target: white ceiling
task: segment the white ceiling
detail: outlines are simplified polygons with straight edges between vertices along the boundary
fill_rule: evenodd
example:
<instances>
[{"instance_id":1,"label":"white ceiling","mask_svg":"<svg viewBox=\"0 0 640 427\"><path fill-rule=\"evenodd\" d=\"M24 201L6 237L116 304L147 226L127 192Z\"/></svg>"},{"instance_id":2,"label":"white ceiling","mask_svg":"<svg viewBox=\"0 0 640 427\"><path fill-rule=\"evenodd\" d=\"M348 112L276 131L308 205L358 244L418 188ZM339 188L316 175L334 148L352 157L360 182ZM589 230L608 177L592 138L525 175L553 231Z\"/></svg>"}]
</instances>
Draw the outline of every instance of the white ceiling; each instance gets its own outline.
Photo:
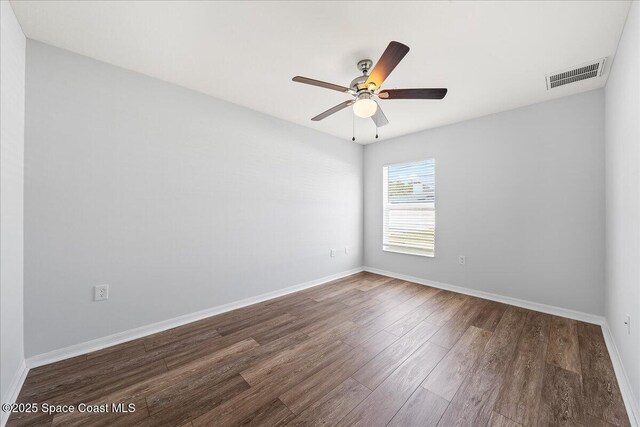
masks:
<instances>
[{"instance_id":1,"label":"white ceiling","mask_svg":"<svg viewBox=\"0 0 640 427\"><path fill-rule=\"evenodd\" d=\"M391 124L379 130L381 140L605 86L606 76L546 91L545 74L614 54L631 2L618 1L375 2L296 2L112 1L11 1L25 36L173 83L343 138L351 139L353 113L348 108L320 122L310 122L310 118L348 98L342 93L291 82L297 74L346 86L357 75L356 61L366 58L377 60L391 39L407 44L411 50L383 85L387 88L446 87L450 90L444 101L400 100L380 101ZM374 125L370 119L356 119L356 139L362 143L374 141Z\"/></svg>"}]
</instances>

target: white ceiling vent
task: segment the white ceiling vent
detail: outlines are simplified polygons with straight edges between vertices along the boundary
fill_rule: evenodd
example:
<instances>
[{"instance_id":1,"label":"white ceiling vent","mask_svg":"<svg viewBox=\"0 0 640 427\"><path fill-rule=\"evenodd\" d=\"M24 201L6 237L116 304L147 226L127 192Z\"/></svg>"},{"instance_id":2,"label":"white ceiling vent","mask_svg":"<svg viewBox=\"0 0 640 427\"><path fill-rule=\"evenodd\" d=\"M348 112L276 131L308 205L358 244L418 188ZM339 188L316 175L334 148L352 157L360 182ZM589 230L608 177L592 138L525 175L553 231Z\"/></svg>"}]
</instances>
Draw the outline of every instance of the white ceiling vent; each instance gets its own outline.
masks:
<instances>
[{"instance_id":1,"label":"white ceiling vent","mask_svg":"<svg viewBox=\"0 0 640 427\"><path fill-rule=\"evenodd\" d=\"M561 86L583 80L597 77L603 74L605 62L607 58L606 57L598 60L587 63L558 72L546 75L546 85L548 90Z\"/></svg>"}]
</instances>

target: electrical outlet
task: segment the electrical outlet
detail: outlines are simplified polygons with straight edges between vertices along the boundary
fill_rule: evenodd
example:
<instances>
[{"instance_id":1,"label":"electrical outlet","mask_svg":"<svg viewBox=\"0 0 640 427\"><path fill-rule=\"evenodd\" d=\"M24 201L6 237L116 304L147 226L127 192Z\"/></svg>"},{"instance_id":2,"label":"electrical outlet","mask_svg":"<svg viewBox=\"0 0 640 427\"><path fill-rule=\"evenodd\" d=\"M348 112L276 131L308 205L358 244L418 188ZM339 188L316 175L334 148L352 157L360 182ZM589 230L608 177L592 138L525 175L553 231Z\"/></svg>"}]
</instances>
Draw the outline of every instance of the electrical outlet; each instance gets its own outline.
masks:
<instances>
[{"instance_id":1,"label":"electrical outlet","mask_svg":"<svg viewBox=\"0 0 640 427\"><path fill-rule=\"evenodd\" d=\"M94 287L94 300L97 301L107 300L109 297L109 285L104 284L106 285L98 285Z\"/></svg>"},{"instance_id":2,"label":"electrical outlet","mask_svg":"<svg viewBox=\"0 0 640 427\"><path fill-rule=\"evenodd\" d=\"M458 261L460 265L465 265L466 263L466 257L464 255L460 255L462 256L459 256L459 260Z\"/></svg>"},{"instance_id":3,"label":"electrical outlet","mask_svg":"<svg viewBox=\"0 0 640 427\"><path fill-rule=\"evenodd\" d=\"M336 256L336 252L335 249L331 249L330 251L330 255L331 257L335 257Z\"/></svg>"},{"instance_id":4,"label":"electrical outlet","mask_svg":"<svg viewBox=\"0 0 640 427\"><path fill-rule=\"evenodd\" d=\"M625 317L625 321L624 322L627 328L627 332L630 336L631 332L630 317L631 316L627 314Z\"/></svg>"}]
</instances>

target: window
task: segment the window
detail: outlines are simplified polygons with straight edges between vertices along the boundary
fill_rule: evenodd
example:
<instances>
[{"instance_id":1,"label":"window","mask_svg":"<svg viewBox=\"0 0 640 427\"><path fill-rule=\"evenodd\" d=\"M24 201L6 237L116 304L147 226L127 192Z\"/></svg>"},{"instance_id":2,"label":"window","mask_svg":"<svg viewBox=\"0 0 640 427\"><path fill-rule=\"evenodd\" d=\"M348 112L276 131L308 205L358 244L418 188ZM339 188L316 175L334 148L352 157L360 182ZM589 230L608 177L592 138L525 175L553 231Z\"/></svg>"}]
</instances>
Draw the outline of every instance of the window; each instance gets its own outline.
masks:
<instances>
[{"instance_id":1,"label":"window","mask_svg":"<svg viewBox=\"0 0 640 427\"><path fill-rule=\"evenodd\" d=\"M435 252L435 159L429 159L416 162L388 165L383 168L383 250L393 252L433 257Z\"/></svg>"}]
</instances>

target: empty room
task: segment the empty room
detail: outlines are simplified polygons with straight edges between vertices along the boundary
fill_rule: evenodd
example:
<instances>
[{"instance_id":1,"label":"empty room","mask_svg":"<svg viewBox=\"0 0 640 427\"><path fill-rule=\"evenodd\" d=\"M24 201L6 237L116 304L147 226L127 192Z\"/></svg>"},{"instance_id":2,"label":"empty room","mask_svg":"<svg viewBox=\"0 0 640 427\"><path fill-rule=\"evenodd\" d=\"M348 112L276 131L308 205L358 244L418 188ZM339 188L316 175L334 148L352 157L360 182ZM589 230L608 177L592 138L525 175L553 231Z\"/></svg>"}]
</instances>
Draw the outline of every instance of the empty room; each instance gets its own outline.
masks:
<instances>
[{"instance_id":1,"label":"empty room","mask_svg":"<svg viewBox=\"0 0 640 427\"><path fill-rule=\"evenodd\" d=\"M640 1L178 1L0 0L0 125L1 129L0 230L0 426L375 426L409 427L640 426Z\"/></svg>"}]
</instances>

